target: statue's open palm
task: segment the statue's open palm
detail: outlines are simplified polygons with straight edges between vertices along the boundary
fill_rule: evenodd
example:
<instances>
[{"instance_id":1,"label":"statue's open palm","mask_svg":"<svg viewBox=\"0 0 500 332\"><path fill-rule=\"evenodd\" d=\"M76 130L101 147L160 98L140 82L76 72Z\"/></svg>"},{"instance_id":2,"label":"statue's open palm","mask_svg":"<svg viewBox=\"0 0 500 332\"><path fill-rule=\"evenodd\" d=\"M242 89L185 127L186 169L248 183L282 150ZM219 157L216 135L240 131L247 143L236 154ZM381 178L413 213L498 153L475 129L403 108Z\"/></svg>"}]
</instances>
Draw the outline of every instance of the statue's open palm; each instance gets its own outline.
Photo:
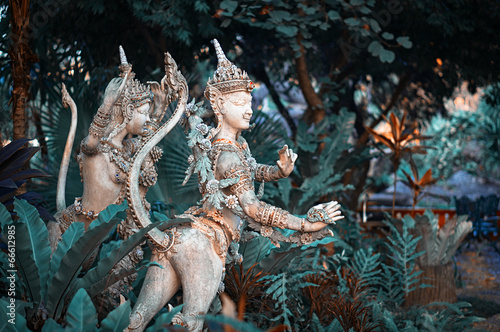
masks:
<instances>
[{"instance_id":1,"label":"statue's open palm","mask_svg":"<svg viewBox=\"0 0 500 332\"><path fill-rule=\"evenodd\" d=\"M283 177L288 177L291 172L293 171L294 165L295 162L298 156L296 153L295 154L291 148L290 150L286 144L285 144L281 150L279 152L279 160L277 161L277 165L280 171L280 175Z\"/></svg>"}]
</instances>

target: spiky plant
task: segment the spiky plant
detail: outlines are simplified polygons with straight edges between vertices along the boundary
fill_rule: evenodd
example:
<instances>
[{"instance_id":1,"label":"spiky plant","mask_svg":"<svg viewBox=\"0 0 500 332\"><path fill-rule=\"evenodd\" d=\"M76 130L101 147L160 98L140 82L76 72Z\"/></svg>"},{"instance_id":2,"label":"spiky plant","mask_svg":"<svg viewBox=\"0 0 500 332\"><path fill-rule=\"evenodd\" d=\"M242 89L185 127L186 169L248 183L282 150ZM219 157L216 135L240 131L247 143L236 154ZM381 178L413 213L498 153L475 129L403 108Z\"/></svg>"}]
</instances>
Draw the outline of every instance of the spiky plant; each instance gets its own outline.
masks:
<instances>
[{"instance_id":1,"label":"spiky plant","mask_svg":"<svg viewBox=\"0 0 500 332\"><path fill-rule=\"evenodd\" d=\"M38 147L27 147L29 139L23 138L12 142L0 149L0 203L4 204L11 213L14 208L14 199L25 199L35 206L44 219L53 219L52 215L39 204L44 200L42 196L35 192L20 192L19 190L29 179L33 178L48 177L49 175L41 170L29 168L30 159L41 149Z\"/></svg>"},{"instance_id":2,"label":"spiky plant","mask_svg":"<svg viewBox=\"0 0 500 332\"><path fill-rule=\"evenodd\" d=\"M429 185L436 183L438 180L432 177L432 170L430 167L420 179L418 170L413 159L410 159L410 164L413 175L413 179L409 174L403 170L404 175L406 176L407 182L404 183L411 188L413 201L412 206L412 216L415 217L415 207L419 201L425 195L421 195L422 189Z\"/></svg>"},{"instance_id":3,"label":"spiky plant","mask_svg":"<svg viewBox=\"0 0 500 332\"><path fill-rule=\"evenodd\" d=\"M384 115L384 120L390 125L391 131L388 133L377 132L368 126L365 126L366 130L373 136L375 141L383 144L390 149L391 162L393 163L394 171L394 185L392 209L392 215L394 216L396 193L397 172L402 160L406 155L417 154L425 154L427 149L431 147L418 144L420 140L431 139L427 136L423 136L418 133L416 124L411 122L410 126L406 124L406 118L407 114L405 110L401 119L398 119L394 113L390 113L390 121Z\"/></svg>"},{"instance_id":4,"label":"spiky plant","mask_svg":"<svg viewBox=\"0 0 500 332\"><path fill-rule=\"evenodd\" d=\"M238 267L234 266L227 272L224 282L226 287L226 291L230 297L234 300L237 306L237 316L238 320L244 320L246 312L253 313L253 314L269 310L265 300L264 302L266 283L262 278L267 274L260 271L256 272L255 268L257 264L252 265L249 269L245 270L241 264Z\"/></svg>"}]
</instances>

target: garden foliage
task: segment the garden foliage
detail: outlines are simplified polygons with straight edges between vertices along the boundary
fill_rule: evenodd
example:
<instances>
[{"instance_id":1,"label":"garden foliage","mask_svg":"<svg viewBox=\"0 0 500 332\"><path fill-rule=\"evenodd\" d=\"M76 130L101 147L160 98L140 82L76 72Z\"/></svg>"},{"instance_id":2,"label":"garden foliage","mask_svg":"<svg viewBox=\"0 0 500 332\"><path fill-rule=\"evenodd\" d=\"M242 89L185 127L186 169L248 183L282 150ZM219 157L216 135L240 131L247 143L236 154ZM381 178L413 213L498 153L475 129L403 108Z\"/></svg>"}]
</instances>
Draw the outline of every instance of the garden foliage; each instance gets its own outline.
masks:
<instances>
[{"instance_id":1,"label":"garden foliage","mask_svg":"<svg viewBox=\"0 0 500 332\"><path fill-rule=\"evenodd\" d=\"M112 205L99 214L99 218L94 221L85 233L83 223L73 223L63 235L55 252L51 255L47 228L34 207L25 201L16 199L13 204L17 217L12 219L4 206L0 204L0 218L3 243L9 243L6 237L12 225L15 230L15 262L9 262L6 252L0 255L0 268L2 272L2 288L10 284L6 278L8 270L16 270L15 294L17 314L16 321L22 324L26 321L30 328L39 329L49 318L64 326L83 323L87 316L80 317L78 311L90 312L89 306L76 301L72 308L69 304L75 295L93 297L105 290L108 286L121 279L151 265L147 260L133 269L110 272L117 262L143 241L145 233L157 224L142 229L128 239L115 246L105 253L101 253L101 259L97 259L88 271L83 271L83 266L109 236L120 219L112 217L126 209L126 203L119 205ZM24 331L26 327L24 324L18 331ZM2 294L7 294L6 290L2 289ZM78 291L84 289L85 295Z\"/></svg>"}]
</instances>

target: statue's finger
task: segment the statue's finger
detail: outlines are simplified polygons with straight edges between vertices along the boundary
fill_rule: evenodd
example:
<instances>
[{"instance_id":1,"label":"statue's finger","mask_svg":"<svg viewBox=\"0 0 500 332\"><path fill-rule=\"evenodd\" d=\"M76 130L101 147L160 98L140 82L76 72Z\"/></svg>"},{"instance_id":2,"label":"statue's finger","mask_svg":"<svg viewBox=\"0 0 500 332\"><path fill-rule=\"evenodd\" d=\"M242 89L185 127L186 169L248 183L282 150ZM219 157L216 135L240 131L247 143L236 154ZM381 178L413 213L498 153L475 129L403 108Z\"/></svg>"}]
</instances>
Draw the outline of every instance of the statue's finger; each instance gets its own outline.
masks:
<instances>
[{"instance_id":1,"label":"statue's finger","mask_svg":"<svg viewBox=\"0 0 500 332\"><path fill-rule=\"evenodd\" d=\"M339 204L338 203L337 201L332 201L327 204L325 209L330 209L334 207L334 206Z\"/></svg>"},{"instance_id":2,"label":"statue's finger","mask_svg":"<svg viewBox=\"0 0 500 332\"><path fill-rule=\"evenodd\" d=\"M283 148L279 150L279 154L281 155L285 153L286 153L287 149L288 151L288 147L286 144L282 147Z\"/></svg>"},{"instance_id":3,"label":"statue's finger","mask_svg":"<svg viewBox=\"0 0 500 332\"><path fill-rule=\"evenodd\" d=\"M292 156L292 161L293 163L297 160L298 156L298 155L294 153Z\"/></svg>"}]
</instances>

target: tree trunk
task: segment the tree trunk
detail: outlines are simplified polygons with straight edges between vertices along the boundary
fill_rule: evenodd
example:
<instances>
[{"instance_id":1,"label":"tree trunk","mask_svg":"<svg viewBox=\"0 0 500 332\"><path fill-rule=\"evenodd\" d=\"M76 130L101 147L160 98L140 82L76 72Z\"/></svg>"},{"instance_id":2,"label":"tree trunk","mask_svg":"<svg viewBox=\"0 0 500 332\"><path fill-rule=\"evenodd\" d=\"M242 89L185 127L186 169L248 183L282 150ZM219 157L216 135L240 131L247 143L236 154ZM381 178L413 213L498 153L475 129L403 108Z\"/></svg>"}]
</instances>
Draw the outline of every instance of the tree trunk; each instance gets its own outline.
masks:
<instances>
[{"instance_id":1,"label":"tree trunk","mask_svg":"<svg viewBox=\"0 0 500 332\"><path fill-rule=\"evenodd\" d=\"M453 303L457 302L457 295L452 262L447 263L449 264L433 266L421 266L416 263L416 271L420 270L424 272L420 275L421 280L415 285L426 284L434 286L432 287L418 288L408 294L405 301L405 307L410 307L416 305L426 305L433 302L448 302Z\"/></svg>"},{"instance_id":2,"label":"tree trunk","mask_svg":"<svg viewBox=\"0 0 500 332\"><path fill-rule=\"evenodd\" d=\"M9 50L9 55L11 63L13 82L13 88L11 100L12 106L13 134L13 139L19 139L27 136L26 115L26 107L29 97L30 83L30 68L32 64L37 62L38 59L29 46L30 33L31 33L29 25L30 17L30 0L10 0L9 4L11 31L11 44Z\"/></svg>"},{"instance_id":3,"label":"tree trunk","mask_svg":"<svg viewBox=\"0 0 500 332\"><path fill-rule=\"evenodd\" d=\"M294 58L295 65L300 88L308 105L308 108L304 116L305 120L309 123L317 123L321 121L325 116L325 112L323 103L321 99L315 91L312 85L307 67L306 59L305 48L302 43L303 36L299 33L297 37L297 43L300 47L299 51L300 55L298 58Z\"/></svg>"}]
</instances>

